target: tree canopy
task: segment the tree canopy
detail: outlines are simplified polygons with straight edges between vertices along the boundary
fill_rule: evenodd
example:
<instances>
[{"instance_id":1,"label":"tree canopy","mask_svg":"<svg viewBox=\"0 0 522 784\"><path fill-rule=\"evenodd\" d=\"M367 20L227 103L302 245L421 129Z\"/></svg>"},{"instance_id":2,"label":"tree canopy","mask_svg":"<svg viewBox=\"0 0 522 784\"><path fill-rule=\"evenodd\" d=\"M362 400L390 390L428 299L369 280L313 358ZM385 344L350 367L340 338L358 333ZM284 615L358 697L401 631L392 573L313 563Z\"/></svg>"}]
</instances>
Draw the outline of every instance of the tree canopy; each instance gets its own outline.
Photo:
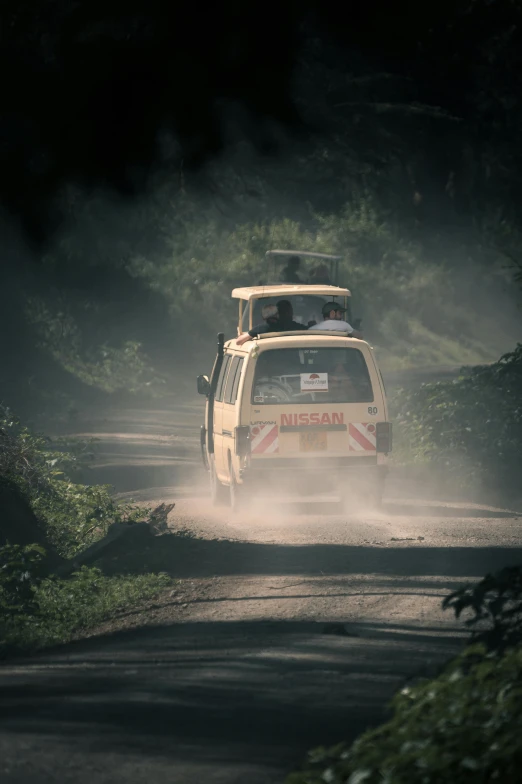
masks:
<instances>
[{"instance_id":1,"label":"tree canopy","mask_svg":"<svg viewBox=\"0 0 522 784\"><path fill-rule=\"evenodd\" d=\"M152 170L187 171L245 137L261 152L276 151L282 127L309 140L317 134L336 144L340 154L348 147L358 148L362 133L371 125L367 155L375 165L415 137L406 166L425 204L429 193L452 188L463 210L489 197L520 204L520 130L519 104L522 10L516 0L461 0L422 4L351 0L348 4L312 0L239 4L232 0L204 9L193 3L168 3L163 0L75 0L5 0L1 9L2 130L0 201L33 241L43 242L68 205L61 189L69 181L90 186L108 185L127 195L145 191ZM436 119L454 118L443 130ZM411 132L404 131L405 115L410 116ZM381 133L384 116L391 130Z\"/></svg>"}]
</instances>

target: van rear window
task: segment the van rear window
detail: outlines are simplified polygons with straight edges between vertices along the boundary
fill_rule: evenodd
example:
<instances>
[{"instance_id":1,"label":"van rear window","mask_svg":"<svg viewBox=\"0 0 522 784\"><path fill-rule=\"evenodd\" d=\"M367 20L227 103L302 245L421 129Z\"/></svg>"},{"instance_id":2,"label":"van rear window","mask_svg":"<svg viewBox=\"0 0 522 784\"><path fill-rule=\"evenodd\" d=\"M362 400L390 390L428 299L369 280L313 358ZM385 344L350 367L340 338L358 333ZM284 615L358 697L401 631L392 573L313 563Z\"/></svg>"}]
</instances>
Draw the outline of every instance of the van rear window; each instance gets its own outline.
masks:
<instances>
[{"instance_id":1,"label":"van rear window","mask_svg":"<svg viewBox=\"0 0 522 784\"><path fill-rule=\"evenodd\" d=\"M361 351L355 348L317 348L291 348L267 350L260 353L256 361L256 365L252 396L252 403L259 405L298 403L338 403L373 402L374 396L366 361Z\"/></svg>"}]
</instances>

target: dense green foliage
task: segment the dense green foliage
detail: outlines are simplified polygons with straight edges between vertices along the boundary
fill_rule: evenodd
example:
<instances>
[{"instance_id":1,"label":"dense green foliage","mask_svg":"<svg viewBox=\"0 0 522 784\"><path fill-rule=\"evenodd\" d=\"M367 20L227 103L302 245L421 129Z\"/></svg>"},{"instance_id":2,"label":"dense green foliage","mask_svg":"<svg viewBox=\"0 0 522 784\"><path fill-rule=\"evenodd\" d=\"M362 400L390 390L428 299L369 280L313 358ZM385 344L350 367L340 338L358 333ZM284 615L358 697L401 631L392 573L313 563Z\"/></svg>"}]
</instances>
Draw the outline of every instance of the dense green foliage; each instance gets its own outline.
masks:
<instances>
[{"instance_id":1,"label":"dense green foliage","mask_svg":"<svg viewBox=\"0 0 522 784\"><path fill-rule=\"evenodd\" d=\"M396 421L401 440L402 458L422 461L467 486L481 486L487 490L519 491L520 467L520 456L522 452L522 343L516 349L489 366L472 368L455 381L424 384L420 388L402 392L396 399Z\"/></svg>"},{"instance_id":2,"label":"dense green foliage","mask_svg":"<svg viewBox=\"0 0 522 784\"><path fill-rule=\"evenodd\" d=\"M16 484L27 497L34 512L45 530L49 540L62 556L69 557L105 534L109 524L126 520L143 519L144 510L130 504L124 505L117 504L111 497L110 486L87 485L78 481L80 472L84 472L92 456L93 442L67 441L58 439L54 442L42 436L35 435L15 418L9 409L0 408L0 477Z\"/></svg>"},{"instance_id":3,"label":"dense green foliage","mask_svg":"<svg viewBox=\"0 0 522 784\"><path fill-rule=\"evenodd\" d=\"M30 649L68 640L74 635L95 625L119 609L155 595L169 584L169 577L160 574L106 578L99 569L83 567L63 579L50 575L45 546L34 544L22 546L9 542L0 549L0 653ZM111 523L143 519L146 510L134 506L117 504L110 495L110 487L85 485L79 479L92 453L92 443L55 441L34 435L17 421L6 408L0 410L0 481L17 490L28 502L42 531L42 540L55 547L60 555L69 558L103 536ZM26 524L23 519L8 521L1 519L0 528L5 537L4 523L8 522L7 531L16 532L13 526Z\"/></svg>"},{"instance_id":4,"label":"dense green foliage","mask_svg":"<svg viewBox=\"0 0 522 784\"><path fill-rule=\"evenodd\" d=\"M20 650L30 650L70 640L74 635L93 627L122 608L155 596L171 583L170 578L165 574L105 577L98 568L83 567L64 580L53 576L43 578L41 572L41 561L44 551L36 546L22 547L11 545L0 549L0 655Z\"/></svg>"},{"instance_id":5,"label":"dense green foliage","mask_svg":"<svg viewBox=\"0 0 522 784\"><path fill-rule=\"evenodd\" d=\"M94 387L109 393L154 391L163 381L146 362L139 342L130 340L123 342L119 345L99 344L84 344L80 327L70 308L64 307L58 310L51 310L42 299L34 297L28 299L27 311L29 321L35 328L38 338L38 345L45 351L69 373L77 378L88 387Z\"/></svg>"},{"instance_id":6,"label":"dense green foliage","mask_svg":"<svg viewBox=\"0 0 522 784\"><path fill-rule=\"evenodd\" d=\"M35 589L41 581L44 571L42 562L45 552L44 547L34 544L23 547L16 545L6 545L0 549L0 606L2 623L8 618L14 619L38 611L35 595Z\"/></svg>"},{"instance_id":7,"label":"dense green foliage","mask_svg":"<svg viewBox=\"0 0 522 784\"><path fill-rule=\"evenodd\" d=\"M471 614L466 620L466 624L472 629L474 641L485 643L489 651L502 652L507 648L522 644L522 566L507 567L495 574L489 574L477 584L463 587L446 597L442 607L453 609L457 618Z\"/></svg>"},{"instance_id":8,"label":"dense green foliage","mask_svg":"<svg viewBox=\"0 0 522 784\"><path fill-rule=\"evenodd\" d=\"M475 646L468 649L447 667L439 677L402 690L392 701L393 718L387 723L364 734L350 746L343 744L330 749L316 749L309 756L309 762L303 772L292 774L288 779L288 784L436 784L473 784L498 781L507 784L519 782L522 763L522 747L519 740L522 730L522 648L510 649L502 658L497 654L487 654L483 647Z\"/></svg>"}]
</instances>

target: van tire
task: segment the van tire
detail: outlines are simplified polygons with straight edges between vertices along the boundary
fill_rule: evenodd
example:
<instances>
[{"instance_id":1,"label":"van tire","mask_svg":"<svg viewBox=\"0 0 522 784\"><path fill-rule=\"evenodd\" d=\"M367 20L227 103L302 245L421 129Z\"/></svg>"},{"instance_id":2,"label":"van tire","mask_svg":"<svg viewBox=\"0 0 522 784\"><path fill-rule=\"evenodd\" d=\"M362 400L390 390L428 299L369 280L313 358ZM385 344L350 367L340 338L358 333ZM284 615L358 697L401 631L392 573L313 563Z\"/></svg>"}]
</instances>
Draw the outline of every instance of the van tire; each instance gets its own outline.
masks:
<instances>
[{"instance_id":1,"label":"van tire","mask_svg":"<svg viewBox=\"0 0 522 784\"><path fill-rule=\"evenodd\" d=\"M210 492L212 505L217 507L226 505L228 502L228 497L227 488L222 484L217 476L215 465L215 459L213 455L208 455L209 463Z\"/></svg>"},{"instance_id":2,"label":"van tire","mask_svg":"<svg viewBox=\"0 0 522 784\"><path fill-rule=\"evenodd\" d=\"M230 505L233 512L239 512L245 509L246 503L246 494L244 485L237 483L233 467L231 463L229 464L230 480L229 490L230 498Z\"/></svg>"}]
</instances>

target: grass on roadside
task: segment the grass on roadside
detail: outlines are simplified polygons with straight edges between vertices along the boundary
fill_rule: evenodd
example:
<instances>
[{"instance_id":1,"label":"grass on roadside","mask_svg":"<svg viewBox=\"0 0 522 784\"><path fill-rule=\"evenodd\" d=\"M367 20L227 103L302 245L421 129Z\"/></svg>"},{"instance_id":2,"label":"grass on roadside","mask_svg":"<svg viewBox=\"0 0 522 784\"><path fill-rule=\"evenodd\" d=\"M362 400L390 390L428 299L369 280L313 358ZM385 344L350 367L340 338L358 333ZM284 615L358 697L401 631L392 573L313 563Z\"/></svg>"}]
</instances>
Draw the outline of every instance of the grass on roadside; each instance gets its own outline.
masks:
<instances>
[{"instance_id":1,"label":"grass on roadside","mask_svg":"<svg viewBox=\"0 0 522 784\"><path fill-rule=\"evenodd\" d=\"M0 655L18 651L29 651L64 642L110 618L118 611L154 597L172 583L165 573L143 575L106 576L97 568L83 567L67 577L50 576L46 551L54 547L61 558L68 559L105 535L111 524L144 520L148 510L131 504L119 504L112 498L109 486L86 485L78 481L89 466L92 443L54 441L33 433L19 422L8 409L0 405L0 482L9 497L17 501L6 514L11 515L10 524L2 531L4 542L19 536L22 542L35 534L35 529L28 527L28 521L41 530L43 545L8 544L0 548Z\"/></svg>"},{"instance_id":2,"label":"grass on roadside","mask_svg":"<svg viewBox=\"0 0 522 784\"><path fill-rule=\"evenodd\" d=\"M80 633L94 627L123 608L129 608L144 600L153 598L173 583L166 573L144 575L104 576L99 569L84 566L65 579L54 576L40 578L39 573L44 553L43 548L34 545L27 547L8 546L0 549L0 654L33 651L50 645L68 642Z\"/></svg>"}]
</instances>

